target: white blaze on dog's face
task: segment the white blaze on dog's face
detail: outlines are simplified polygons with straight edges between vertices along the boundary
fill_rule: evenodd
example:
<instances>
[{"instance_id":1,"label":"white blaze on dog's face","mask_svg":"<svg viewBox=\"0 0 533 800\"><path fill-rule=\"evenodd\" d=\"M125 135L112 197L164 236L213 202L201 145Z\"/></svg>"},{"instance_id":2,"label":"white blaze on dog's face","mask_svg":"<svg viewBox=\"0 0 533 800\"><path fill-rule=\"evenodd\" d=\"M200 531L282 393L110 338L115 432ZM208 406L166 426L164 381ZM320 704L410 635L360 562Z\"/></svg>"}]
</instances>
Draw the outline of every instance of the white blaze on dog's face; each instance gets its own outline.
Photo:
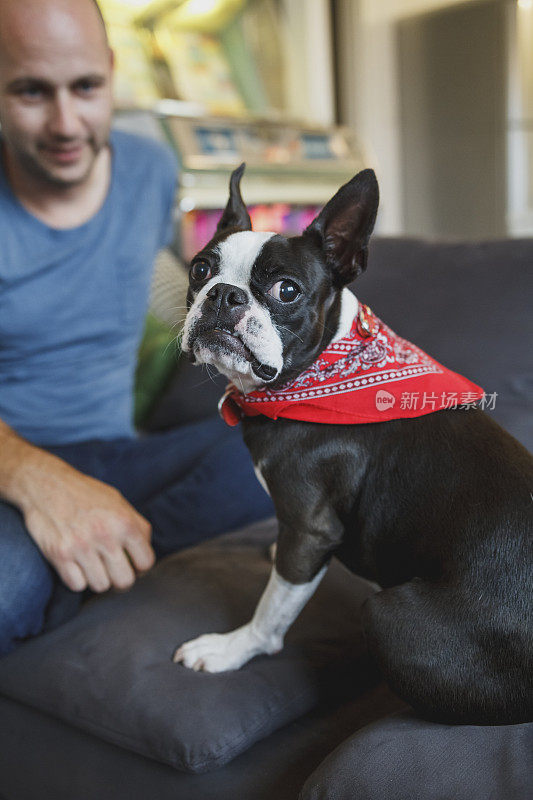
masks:
<instances>
[{"instance_id":1,"label":"white blaze on dog's face","mask_svg":"<svg viewBox=\"0 0 533 800\"><path fill-rule=\"evenodd\" d=\"M212 364L245 392L276 379L283 367L283 344L279 333L267 309L254 296L251 290L252 271L265 243L276 234L269 232L239 231L219 240L210 251L192 262L190 299L194 298L185 322L182 345L185 352L189 352L197 363ZM199 290L195 292L195 274L199 277L198 285L208 277Z\"/></svg>"},{"instance_id":2,"label":"white blaze on dog's face","mask_svg":"<svg viewBox=\"0 0 533 800\"><path fill-rule=\"evenodd\" d=\"M239 185L244 169L243 164L231 175L229 200L213 238L191 261L188 309L181 345L195 363L212 364L244 393L265 385L275 388L292 379L313 362L334 337L349 327L353 319L356 301L345 303L343 297L352 297L344 287L365 269L367 244L377 212L378 190L374 173L370 170L363 171L342 187L300 236L288 237L270 232L251 232L251 221L241 196Z\"/></svg>"}]
</instances>

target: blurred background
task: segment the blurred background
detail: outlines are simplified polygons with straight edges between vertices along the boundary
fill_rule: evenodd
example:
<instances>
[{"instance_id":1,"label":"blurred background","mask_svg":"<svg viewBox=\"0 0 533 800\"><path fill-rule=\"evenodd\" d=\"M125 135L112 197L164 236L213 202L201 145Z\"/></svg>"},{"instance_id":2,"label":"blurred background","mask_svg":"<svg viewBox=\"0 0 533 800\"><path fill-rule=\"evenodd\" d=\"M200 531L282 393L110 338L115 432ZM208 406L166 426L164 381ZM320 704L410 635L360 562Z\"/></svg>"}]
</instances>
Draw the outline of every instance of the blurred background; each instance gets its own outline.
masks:
<instances>
[{"instance_id":1,"label":"blurred background","mask_svg":"<svg viewBox=\"0 0 533 800\"><path fill-rule=\"evenodd\" d=\"M480 239L533 234L533 0L166 0L100 0L116 59L116 126L171 142L180 162L180 191L175 205L180 254L187 259L210 238L227 197L228 171L243 160L248 164L242 190L256 229L299 233L339 186L361 168L371 165L378 174L382 198L377 230L381 235L409 235L455 239Z\"/></svg>"}]
</instances>

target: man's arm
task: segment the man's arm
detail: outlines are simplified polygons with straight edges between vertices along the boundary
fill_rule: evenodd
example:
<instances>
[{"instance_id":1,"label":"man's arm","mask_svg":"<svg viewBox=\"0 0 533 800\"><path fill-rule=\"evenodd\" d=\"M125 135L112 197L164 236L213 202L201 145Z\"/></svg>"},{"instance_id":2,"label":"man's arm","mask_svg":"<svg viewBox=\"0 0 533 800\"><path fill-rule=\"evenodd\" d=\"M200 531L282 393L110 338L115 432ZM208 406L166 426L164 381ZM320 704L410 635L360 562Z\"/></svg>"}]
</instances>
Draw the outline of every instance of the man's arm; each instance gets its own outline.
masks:
<instances>
[{"instance_id":1,"label":"man's arm","mask_svg":"<svg viewBox=\"0 0 533 800\"><path fill-rule=\"evenodd\" d=\"M21 511L30 534L46 558L55 568L66 585L74 591L81 591L88 587L97 592L105 591L112 586L122 589L131 586L135 579L135 570L143 571L151 567L156 559L150 544L151 526L125 499L116 489L78 471L59 458L33 445L21 438L0 419L0 498L18 507Z\"/></svg>"}]
</instances>

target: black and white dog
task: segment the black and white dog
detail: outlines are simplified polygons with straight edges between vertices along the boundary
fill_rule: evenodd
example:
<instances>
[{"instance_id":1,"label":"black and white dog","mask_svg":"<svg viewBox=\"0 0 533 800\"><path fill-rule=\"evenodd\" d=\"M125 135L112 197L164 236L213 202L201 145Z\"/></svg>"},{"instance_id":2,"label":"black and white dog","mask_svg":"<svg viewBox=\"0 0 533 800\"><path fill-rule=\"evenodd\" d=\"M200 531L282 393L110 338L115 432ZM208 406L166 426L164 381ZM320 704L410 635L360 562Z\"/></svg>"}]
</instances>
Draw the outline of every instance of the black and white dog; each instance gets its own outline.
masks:
<instances>
[{"instance_id":1,"label":"black and white dog","mask_svg":"<svg viewBox=\"0 0 533 800\"><path fill-rule=\"evenodd\" d=\"M478 408L439 411L410 419L355 425L328 425L256 416L243 419L244 436L260 480L273 498L280 527L274 568L251 622L228 634L208 634L180 646L173 659L193 669L214 672L236 669L258 654L280 651L285 634L322 579L333 554L353 571L377 583L382 589L367 601L362 611L369 650L392 689L420 713L442 721L498 724L533 720L533 502L533 457L516 441ZM366 169L341 188L302 235L292 238L254 231L239 190L244 164L231 176L229 200L214 237L192 261L183 347L197 363L213 364L245 394L262 386L278 387L302 373L331 342L347 334L359 304L346 286L365 269L368 243L378 210L378 188L374 173Z\"/></svg>"}]
</instances>

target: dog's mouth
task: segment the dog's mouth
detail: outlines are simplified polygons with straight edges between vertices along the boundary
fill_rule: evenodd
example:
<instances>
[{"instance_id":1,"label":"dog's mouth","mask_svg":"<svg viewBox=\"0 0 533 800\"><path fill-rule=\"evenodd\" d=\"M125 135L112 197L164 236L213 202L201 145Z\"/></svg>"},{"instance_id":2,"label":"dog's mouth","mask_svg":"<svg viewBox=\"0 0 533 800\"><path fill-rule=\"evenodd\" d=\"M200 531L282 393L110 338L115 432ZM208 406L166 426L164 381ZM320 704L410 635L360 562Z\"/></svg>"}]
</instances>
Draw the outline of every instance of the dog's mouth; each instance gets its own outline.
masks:
<instances>
[{"instance_id":1,"label":"dog's mouth","mask_svg":"<svg viewBox=\"0 0 533 800\"><path fill-rule=\"evenodd\" d=\"M268 382L273 380L278 374L278 370L271 366L261 363L243 341L240 335L236 331L220 327L202 331L198 336L196 340L196 344L206 347L216 355L221 351L246 361L250 364L253 374L263 382Z\"/></svg>"}]
</instances>

